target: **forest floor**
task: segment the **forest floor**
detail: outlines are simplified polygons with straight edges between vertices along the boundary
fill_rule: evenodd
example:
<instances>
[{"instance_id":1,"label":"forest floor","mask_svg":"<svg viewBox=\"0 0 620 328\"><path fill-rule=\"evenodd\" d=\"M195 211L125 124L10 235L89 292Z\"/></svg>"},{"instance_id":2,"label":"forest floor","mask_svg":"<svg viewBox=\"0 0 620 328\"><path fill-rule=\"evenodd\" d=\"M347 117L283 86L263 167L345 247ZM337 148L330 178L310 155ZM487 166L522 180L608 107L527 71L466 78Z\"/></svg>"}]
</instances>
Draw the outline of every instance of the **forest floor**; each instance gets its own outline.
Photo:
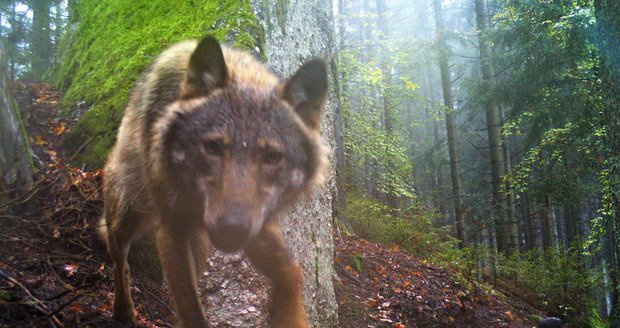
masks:
<instances>
[{"instance_id":1,"label":"forest floor","mask_svg":"<svg viewBox=\"0 0 620 328\"><path fill-rule=\"evenodd\" d=\"M111 305L113 297L111 270L101 243L93 235L102 206L100 190L103 173L99 171L90 172L69 165L72 155L64 153L61 148L62 137L70 128L72 121L59 115L58 108L62 95L52 90L47 84L17 84L14 92L21 108L39 168L33 188L24 195L0 200L0 327L117 327L111 316ZM341 327L534 327L529 315L541 315L538 311L519 298L507 296L518 292L503 293L473 280L456 279L456 274L421 261L400 251L397 247L386 247L354 237L337 235L335 239L335 282ZM209 273L199 284L206 303L219 305L206 307L208 315L221 312L223 299L237 310L212 322L215 327L243 327L264 326L265 316L264 300L267 296L268 284L251 269L243 257L216 255L209 260ZM166 288L160 283L136 273L132 280L138 320L141 327L171 327L174 319ZM236 304L258 304L240 307ZM245 298L239 301L238 292ZM252 291L244 294L239 289Z\"/></svg>"}]
</instances>

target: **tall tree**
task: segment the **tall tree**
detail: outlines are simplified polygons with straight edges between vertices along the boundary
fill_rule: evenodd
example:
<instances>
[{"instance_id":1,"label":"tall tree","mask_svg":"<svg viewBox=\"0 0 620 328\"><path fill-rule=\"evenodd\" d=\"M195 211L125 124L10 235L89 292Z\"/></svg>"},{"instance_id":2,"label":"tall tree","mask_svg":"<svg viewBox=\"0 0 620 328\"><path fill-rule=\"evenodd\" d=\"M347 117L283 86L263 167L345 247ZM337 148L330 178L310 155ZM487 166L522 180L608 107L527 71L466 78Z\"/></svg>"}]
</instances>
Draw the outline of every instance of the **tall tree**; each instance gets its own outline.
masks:
<instances>
[{"instance_id":1,"label":"tall tree","mask_svg":"<svg viewBox=\"0 0 620 328\"><path fill-rule=\"evenodd\" d=\"M316 192L316 196L297 206L287 215L281 217L280 222L285 232L284 237L293 254L299 259L304 270L305 302L311 327L337 327L337 306L332 279L334 273L333 262L334 245L332 237L333 210L331 201L336 191L333 183L328 183L327 186ZM303 57L319 56L332 62L334 39L333 23L332 1L328 0L309 1L293 0L285 3L287 16L277 27L270 27L267 20L278 15L275 11L277 1L260 1L265 20L261 22L265 30L265 52L268 64L276 71L285 76L292 74ZM334 142L333 123L322 124L322 134L325 141L331 144ZM325 117L333 118L333 103L325 107ZM303 42L306 33L317 36L315 42ZM281 31L299 31L304 29L305 33L286 32Z\"/></svg>"},{"instance_id":2,"label":"tall tree","mask_svg":"<svg viewBox=\"0 0 620 328\"><path fill-rule=\"evenodd\" d=\"M341 214L346 208L346 200L345 191L346 185L345 168L344 127L345 129L344 119L344 115L342 111L344 99L343 95L346 94L346 78L344 70L339 70L340 56L339 52L344 48L345 28L345 23L343 18L344 12L344 0L338 0L338 15L334 21L337 27L334 32L337 39L337 50L334 55L331 65L334 86L334 90L336 94L336 102L334 108L334 132L335 146L336 172L335 170L337 190L334 209L338 218L342 219Z\"/></svg>"},{"instance_id":3,"label":"tall tree","mask_svg":"<svg viewBox=\"0 0 620 328\"><path fill-rule=\"evenodd\" d=\"M386 167L388 175L386 202L393 208L398 208L398 198L394 178L396 172L395 164L393 160L393 154L391 154L391 145L394 141L394 109L392 103L391 104L393 95L389 93L392 82L392 67L389 62L389 56L383 55L381 59L381 67L383 75L383 92L382 96L383 116L383 123L387 140L386 146L387 160ZM387 47L389 29L386 18L388 13L385 0L375 0L377 16L377 23L380 34L379 39L383 42L383 47Z\"/></svg>"},{"instance_id":4,"label":"tall tree","mask_svg":"<svg viewBox=\"0 0 620 328\"><path fill-rule=\"evenodd\" d=\"M50 66L51 51L52 47L51 43L50 12L50 1L44 0L32 0L33 21L32 25L31 44L32 55L31 66L31 70L35 78L41 78L43 74Z\"/></svg>"},{"instance_id":5,"label":"tall tree","mask_svg":"<svg viewBox=\"0 0 620 328\"><path fill-rule=\"evenodd\" d=\"M459 153L456 134L456 130L454 118L454 104L452 96L452 90L448 58L448 50L445 33L446 35L442 9L441 0L433 0L433 4L435 19L435 23L439 53L439 65L441 74L442 86L445 110L445 116L448 144L453 195L455 214L455 221L457 237L460 241L458 246L463 247L466 245L466 239L464 225L464 210L461 192L460 165Z\"/></svg>"},{"instance_id":6,"label":"tall tree","mask_svg":"<svg viewBox=\"0 0 620 328\"><path fill-rule=\"evenodd\" d=\"M614 0L595 0L594 5L598 28L598 45L600 52L600 77L602 82L603 96L603 118L606 134L608 180L609 212L613 220L614 249L612 251L612 278L613 282L612 305L612 327L620 327L620 199L620 114L620 66L620 1Z\"/></svg>"},{"instance_id":7,"label":"tall tree","mask_svg":"<svg viewBox=\"0 0 620 328\"><path fill-rule=\"evenodd\" d=\"M6 40L5 47L7 66L9 73L9 79L14 80L18 74L19 68L26 66L29 62L25 45L27 44L28 33L27 31L31 28L25 13L18 12L18 1L10 0L12 1L0 1L0 18L6 23L0 30L0 37Z\"/></svg>"},{"instance_id":8,"label":"tall tree","mask_svg":"<svg viewBox=\"0 0 620 328\"><path fill-rule=\"evenodd\" d=\"M507 227L506 194L503 192L502 177L504 174L504 158L501 140L501 130L499 112L497 106L494 102L492 97L488 93L483 96L483 104L486 114L487 127L491 173L493 209L496 242L499 253L507 253L509 250ZM493 82L493 77L490 48L484 34L488 27L488 23L487 4L485 0L475 0L476 18L478 30L478 34L480 58L480 66L482 77L484 90L489 90Z\"/></svg>"},{"instance_id":9,"label":"tall tree","mask_svg":"<svg viewBox=\"0 0 620 328\"><path fill-rule=\"evenodd\" d=\"M509 231L511 247L518 252L520 244L520 232L522 227L517 220L516 214L515 195L511 185L508 179L502 179L505 180L503 185L505 193L506 203L506 218L508 222L507 226ZM505 178L512 176L512 164L510 143L507 137L501 132L501 138L504 169L503 173ZM502 105L498 106L499 120L501 125L505 121L504 112Z\"/></svg>"}]
</instances>

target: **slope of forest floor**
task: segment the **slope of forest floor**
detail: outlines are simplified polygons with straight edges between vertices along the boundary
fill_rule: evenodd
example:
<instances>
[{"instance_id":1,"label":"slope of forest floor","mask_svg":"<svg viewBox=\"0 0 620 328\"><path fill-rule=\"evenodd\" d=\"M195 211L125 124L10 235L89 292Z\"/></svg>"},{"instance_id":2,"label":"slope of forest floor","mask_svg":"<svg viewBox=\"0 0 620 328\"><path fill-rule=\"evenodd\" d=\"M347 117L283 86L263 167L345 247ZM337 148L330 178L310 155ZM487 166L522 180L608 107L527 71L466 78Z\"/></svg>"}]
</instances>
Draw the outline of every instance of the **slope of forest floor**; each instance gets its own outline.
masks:
<instances>
[{"instance_id":1,"label":"slope of forest floor","mask_svg":"<svg viewBox=\"0 0 620 328\"><path fill-rule=\"evenodd\" d=\"M88 172L69 165L72 154L63 154L60 148L62 138L73 122L57 114L61 95L44 84L17 84L15 93L27 124L33 149L40 167L33 188L27 193L0 204L0 327L115 327L116 323L111 318L111 304L113 296L111 271L101 244L94 237L95 226L102 207L100 190L102 171ZM533 327L527 314L540 313L521 300L509 297L474 281L461 281L448 271L425 263L398 250L356 238L337 235L335 239L336 289L341 327ZM258 304L267 297L267 282L255 274L241 256L215 256L209 262L210 273L199 284L207 304L217 304L223 298L234 306L239 288L248 289L250 293L242 294L246 301ZM139 324L143 327L171 327L174 320L166 288L140 275L134 275L132 283ZM241 322L234 321L236 313L230 313L230 320L213 322L214 326L234 327L264 326L265 309L259 305L236 309L253 320ZM219 285L228 285L233 275L243 283L234 288ZM207 306L207 313L218 312L220 307Z\"/></svg>"}]
</instances>

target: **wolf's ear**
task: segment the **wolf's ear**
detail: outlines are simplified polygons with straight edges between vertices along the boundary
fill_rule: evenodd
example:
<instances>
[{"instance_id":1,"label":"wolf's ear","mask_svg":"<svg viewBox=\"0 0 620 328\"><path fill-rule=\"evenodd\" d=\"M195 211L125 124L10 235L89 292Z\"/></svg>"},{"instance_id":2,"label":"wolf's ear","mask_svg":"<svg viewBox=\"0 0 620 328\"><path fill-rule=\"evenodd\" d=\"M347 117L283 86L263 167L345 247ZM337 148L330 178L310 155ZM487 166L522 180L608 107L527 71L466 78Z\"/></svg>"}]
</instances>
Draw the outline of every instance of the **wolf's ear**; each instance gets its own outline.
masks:
<instances>
[{"instance_id":1,"label":"wolf's ear","mask_svg":"<svg viewBox=\"0 0 620 328\"><path fill-rule=\"evenodd\" d=\"M182 94L182 98L191 98L203 96L207 94L211 91L217 88L224 87L229 81L229 77L221 46L215 37L208 35L201 40L192 54L190 60L186 80L183 87Z\"/></svg>"},{"instance_id":2,"label":"wolf's ear","mask_svg":"<svg viewBox=\"0 0 620 328\"><path fill-rule=\"evenodd\" d=\"M283 98L289 102L309 128L315 129L319 128L321 112L327 95L328 81L326 66L325 61L318 59L313 59L302 66L285 84L283 90Z\"/></svg>"}]
</instances>

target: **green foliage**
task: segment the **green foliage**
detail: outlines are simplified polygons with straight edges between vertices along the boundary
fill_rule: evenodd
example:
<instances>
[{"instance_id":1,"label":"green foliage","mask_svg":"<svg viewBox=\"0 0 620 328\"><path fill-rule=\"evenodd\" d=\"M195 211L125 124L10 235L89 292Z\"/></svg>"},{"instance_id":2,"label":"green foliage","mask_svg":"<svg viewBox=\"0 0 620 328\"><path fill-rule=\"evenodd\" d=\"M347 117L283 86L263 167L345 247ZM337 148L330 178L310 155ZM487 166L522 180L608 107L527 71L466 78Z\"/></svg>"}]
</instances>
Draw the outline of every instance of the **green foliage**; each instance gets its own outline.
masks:
<instances>
[{"instance_id":1,"label":"green foliage","mask_svg":"<svg viewBox=\"0 0 620 328\"><path fill-rule=\"evenodd\" d=\"M361 16L348 21L348 43L339 54L345 89L343 105L348 184L367 191L369 196L358 194L349 197L347 216L353 221L353 230L364 237L401 247L456 269L465 277L486 276L478 270L491 270L503 282L534 291L532 298L551 313L574 320L577 326L604 327L593 300L600 297L602 281L598 258L591 257L606 245L602 240L610 238L616 190L620 183L615 173L620 161L608 137L616 131L605 131L612 124L601 120L606 109L602 93L604 76L595 39L597 25L592 0L565 0L531 1L498 0L491 5L495 14L484 36L492 49L489 60L494 72L494 82L480 81L479 61L462 59L480 56L469 36L477 33L457 23L473 19L472 1L453 1L446 7L446 33L455 37L450 38L454 99L459 105L455 111L460 138L463 187L469 236L475 240L488 231L493 232L495 222L489 195L488 139L484 135L482 106L489 102L502 109L504 142L510 147L511 172L504 176L506 186L515 198L515 217L519 224L519 244L525 240L528 247L536 247L547 232L539 214L549 213L553 230L549 250L496 258L492 249L471 247L461 250L441 246L432 256L419 249L429 235L442 236L443 230L411 231L411 218L405 219L381 204L389 192L415 191L416 203L443 208L446 214L450 196L441 190L448 188L443 133L433 133L432 124L437 122L439 87L437 72L418 68L436 66L436 52L430 34L423 41L408 25L405 55L393 40L378 46L371 6L359 11ZM385 134L382 96L390 95L398 120L394 135ZM585 242L569 249L566 237ZM421 239L418 246L411 246L413 237ZM390 77L384 67L386 62L390 64ZM601 256L610 257L609 248ZM424 8L418 8L424 21ZM528 202L519 201L524 194ZM613 115L607 121L616 121Z\"/></svg>"},{"instance_id":2,"label":"green foliage","mask_svg":"<svg viewBox=\"0 0 620 328\"><path fill-rule=\"evenodd\" d=\"M593 179L602 163L603 153L602 138L591 130L592 126L582 127L588 123L582 121L574 123L570 122L560 128L552 128L544 133L538 145L531 148L514 170L512 176L507 177L516 191L520 193L528 190L540 198L547 195L556 205L571 205L578 204L586 195L594 193L601 188Z\"/></svg>"},{"instance_id":3,"label":"green foliage","mask_svg":"<svg viewBox=\"0 0 620 328\"><path fill-rule=\"evenodd\" d=\"M595 49L591 36L595 24L593 11L590 1L563 0L548 2L518 2L505 0L503 4L504 8L495 18L498 22L490 36L494 42L508 50L494 57L495 64L500 67L511 67L498 80L498 86L492 93L497 97L497 101L511 108L510 119L504 127L504 133L523 135L527 152L510 178L516 191L521 192L529 191L542 197L549 195L554 204L578 204L585 194L593 192L598 186L584 181L593 181L600 166L603 150L597 115L600 105L600 95L592 91L600 87L600 81L595 77L598 61L594 53Z\"/></svg>"},{"instance_id":4,"label":"green foliage","mask_svg":"<svg viewBox=\"0 0 620 328\"><path fill-rule=\"evenodd\" d=\"M111 0L78 2L75 9L81 18L77 28L65 35L65 44L69 49L64 49L62 63L54 73L55 83L67 92L63 104L67 111L74 110L80 102L90 107L81 120L73 129L67 141L69 148L75 151L85 146L75 161L92 166L101 166L114 142L115 134L132 86L140 74L159 52L171 44L182 40L199 38L208 33L214 34L217 38L240 48L253 49L262 47L262 32L249 0L240 1L164 2L141 0L129 2Z\"/></svg>"},{"instance_id":5,"label":"green foliage","mask_svg":"<svg viewBox=\"0 0 620 328\"><path fill-rule=\"evenodd\" d=\"M359 254L355 254L353 258L353 266L357 272L363 272L363 259L361 255Z\"/></svg>"},{"instance_id":6,"label":"green foliage","mask_svg":"<svg viewBox=\"0 0 620 328\"><path fill-rule=\"evenodd\" d=\"M518 288L525 288L535 294L529 299L549 313L566 319L573 323L582 322L588 316L592 315L592 311L596 312L596 308L587 308L592 301L592 290L602 287L602 271L600 267L586 268L591 259L575 250L581 249L582 245L576 243L565 255L556 249L545 250L534 250L521 254L514 254L508 257L501 256L497 258L497 275Z\"/></svg>"},{"instance_id":7,"label":"green foliage","mask_svg":"<svg viewBox=\"0 0 620 328\"><path fill-rule=\"evenodd\" d=\"M594 302L590 302L587 307L585 319L583 320L584 324L583 326L586 326L590 328L607 328L611 327L611 323L607 320L603 319L598 310L597 306Z\"/></svg>"},{"instance_id":8,"label":"green foliage","mask_svg":"<svg viewBox=\"0 0 620 328\"><path fill-rule=\"evenodd\" d=\"M428 211L414 212L402 217L393 215L391 208L377 201L366 195L351 192L347 194L347 206L345 215L349 218L352 231L362 238L387 245L396 245L418 258L432 260L446 259L446 254L451 254L458 243L445 228L437 228L433 225L437 214Z\"/></svg>"},{"instance_id":9,"label":"green foliage","mask_svg":"<svg viewBox=\"0 0 620 328\"><path fill-rule=\"evenodd\" d=\"M344 96L350 98L343 101L343 112L347 127L344 132L345 154L349 176L358 176L362 181L355 181L362 185L373 185L376 192L385 195L390 194L407 199L415 199L413 182L411 176L413 165L409 149L411 144L407 137L408 129L406 123L400 120L403 109L392 105L391 110L401 115L393 115L397 120L395 130L390 133L385 129L385 119L383 110L384 102L378 98L379 94L390 99L391 104L415 97L418 86L408 78L403 77L397 81L387 83L383 71L373 58L368 64L364 53L359 51L344 51L339 54L342 64L340 68L346 78L342 83L354 89Z\"/></svg>"}]
</instances>

